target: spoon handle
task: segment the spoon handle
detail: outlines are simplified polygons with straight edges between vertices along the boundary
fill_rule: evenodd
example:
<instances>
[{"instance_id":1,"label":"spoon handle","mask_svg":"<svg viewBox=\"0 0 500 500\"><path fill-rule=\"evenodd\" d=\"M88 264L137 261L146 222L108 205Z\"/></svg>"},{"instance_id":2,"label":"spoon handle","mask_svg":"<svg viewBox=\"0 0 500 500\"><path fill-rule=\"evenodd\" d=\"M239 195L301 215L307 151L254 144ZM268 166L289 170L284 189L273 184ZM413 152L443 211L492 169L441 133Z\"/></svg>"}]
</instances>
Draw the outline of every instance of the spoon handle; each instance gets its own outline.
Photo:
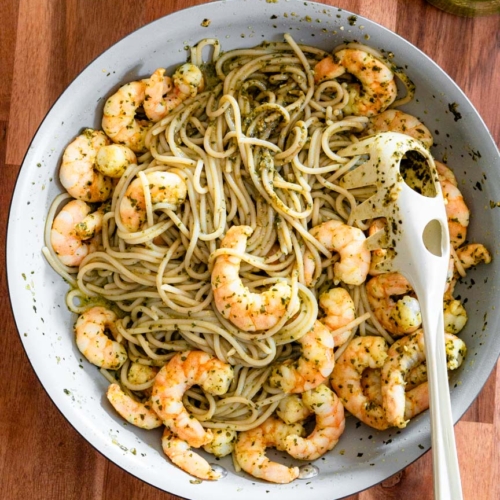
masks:
<instances>
[{"instance_id":1,"label":"spoon handle","mask_svg":"<svg viewBox=\"0 0 500 500\"><path fill-rule=\"evenodd\" d=\"M463 499L452 417L446 361L442 299L436 294L427 292L421 297L425 300L420 300L423 321L430 399L430 407L433 465L434 491L434 500L459 500Z\"/></svg>"}]
</instances>

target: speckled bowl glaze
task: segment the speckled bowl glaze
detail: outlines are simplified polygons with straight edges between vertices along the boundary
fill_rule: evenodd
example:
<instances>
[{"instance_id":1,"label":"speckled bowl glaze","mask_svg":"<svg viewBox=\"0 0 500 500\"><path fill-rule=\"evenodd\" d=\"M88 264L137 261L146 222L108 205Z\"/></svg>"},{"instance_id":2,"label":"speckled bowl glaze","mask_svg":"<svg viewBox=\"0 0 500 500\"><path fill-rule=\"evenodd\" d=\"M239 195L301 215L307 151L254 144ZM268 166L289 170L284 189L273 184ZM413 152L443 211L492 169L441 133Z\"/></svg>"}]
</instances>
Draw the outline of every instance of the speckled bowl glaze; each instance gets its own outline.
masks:
<instances>
[{"instance_id":1,"label":"speckled bowl glaze","mask_svg":"<svg viewBox=\"0 0 500 500\"><path fill-rule=\"evenodd\" d=\"M345 433L336 448L315 463L320 472L316 477L280 486L260 482L243 473L235 474L230 458L218 461L229 473L218 482L198 482L168 462L160 447L160 431L146 431L124 425L103 396L108 384L95 367L83 360L74 343L72 329L74 318L63 305L68 286L50 267L41 255L45 216L54 197L61 192L57 172L64 147L85 127L99 128L104 100L123 83L150 75L157 67L172 68L186 60L186 47L206 37L217 37L225 50L257 45L265 40L280 41L284 32L291 33L297 41L329 49L346 40L368 41L371 46L393 53L395 64L406 66L408 75L416 83L416 99L404 109L422 119L435 135L434 155L438 159L445 157L458 176L461 188L473 213L469 239L486 244L496 257L499 247L500 221L492 203L500 199L500 170L499 153L486 127L471 104L452 80L432 61L408 42L379 25L348 12L324 5L300 1L233 0L207 4L181 11L156 21L131 34L108 50L85 69L55 103L31 143L18 178L10 213L7 244L7 266L12 305L20 336L33 367L49 396L75 429L98 450L126 471L161 489L189 499L221 499L252 500L261 494L289 500L299 500L312 493L317 500L341 498L376 484L414 461L430 447L430 426L428 413L415 418L405 430L374 431L349 417ZM499 258L487 266L480 266L457 291L466 302L470 320L461 335L470 349L462 368L451 374L450 386L454 420L458 420L478 394L495 364L500 351L500 307L495 309ZM292 460L271 452L271 456L289 464Z\"/></svg>"}]
</instances>

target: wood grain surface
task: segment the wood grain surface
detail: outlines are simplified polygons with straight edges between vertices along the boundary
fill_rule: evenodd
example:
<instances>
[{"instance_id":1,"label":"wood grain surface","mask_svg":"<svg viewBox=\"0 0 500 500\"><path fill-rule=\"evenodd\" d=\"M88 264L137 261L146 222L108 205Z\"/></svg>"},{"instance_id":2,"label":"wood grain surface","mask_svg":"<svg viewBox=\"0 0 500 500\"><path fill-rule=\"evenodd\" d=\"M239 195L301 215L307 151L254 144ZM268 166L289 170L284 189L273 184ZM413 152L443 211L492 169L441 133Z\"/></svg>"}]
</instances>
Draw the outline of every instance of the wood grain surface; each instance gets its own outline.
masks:
<instances>
[{"instance_id":1,"label":"wood grain surface","mask_svg":"<svg viewBox=\"0 0 500 500\"><path fill-rule=\"evenodd\" d=\"M51 105L70 82L88 63L111 45L132 31L157 18L183 8L204 2L200 0L17 0L1 0L0 5L0 202L3 215L0 219L2 236L5 232L10 200L19 168L32 136ZM10 310L5 273L5 255L2 255L0 305L3 312L0 340L0 373L4 381L0 386L0 498L8 500L66 499L71 500L178 499L142 482L120 469L97 452L73 430L46 395L33 372L22 348ZM429 55L459 84L479 111L496 141L500 144L500 53L499 48L500 16L471 19L455 17L440 11L421 0L335 0L325 2L365 16L398 33ZM470 500L498 500L500 496L500 371L497 366L479 397L456 427L456 433L465 499ZM407 499L432 499L431 457L428 453L401 473L380 485L348 498L352 500Z\"/></svg>"}]
</instances>

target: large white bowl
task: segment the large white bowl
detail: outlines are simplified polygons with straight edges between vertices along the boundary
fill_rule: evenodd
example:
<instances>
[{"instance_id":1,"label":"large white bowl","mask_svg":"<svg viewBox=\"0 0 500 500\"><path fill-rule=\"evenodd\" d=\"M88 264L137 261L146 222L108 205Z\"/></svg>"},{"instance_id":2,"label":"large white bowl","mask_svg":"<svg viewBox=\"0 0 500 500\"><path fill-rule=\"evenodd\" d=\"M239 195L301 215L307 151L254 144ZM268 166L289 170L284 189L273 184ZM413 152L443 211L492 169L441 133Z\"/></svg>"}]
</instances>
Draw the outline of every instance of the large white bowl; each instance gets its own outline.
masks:
<instances>
[{"instance_id":1,"label":"large white bowl","mask_svg":"<svg viewBox=\"0 0 500 500\"><path fill-rule=\"evenodd\" d=\"M108 50L87 67L68 88L51 109L31 143L18 178L10 212L7 246L7 266L12 305L20 336L33 367L49 396L75 429L98 450L122 468L158 488L191 499L227 498L249 500L267 492L294 500L312 493L318 500L338 498L357 492L381 481L418 458L430 445L430 427L427 413L415 418L404 431L392 430L378 432L349 418L346 431L337 447L317 463L320 473L313 479L280 486L260 482L244 474L235 474L229 458L220 462L230 473L218 482L193 483L192 478L168 462L161 451L159 430L147 432L127 425L111 409L104 396L107 383L95 367L86 362L76 348L72 333L74 319L63 304L68 285L48 266L41 253L45 216L52 200L61 191L57 173L62 152L69 141L85 127L99 128L103 102L120 84L150 75L157 67L172 67L186 61L186 47L206 37L218 37L224 50L255 45L265 40L281 40L284 32L291 33L297 41L329 49L346 40L368 41L371 46L394 53L394 62L403 66L416 85L416 99L404 109L423 120L435 135L434 155L438 160L446 155L449 165L454 168L473 215L469 240L485 243L495 256L498 250L500 226L496 210L490 210L490 200L500 200L500 170L499 153L486 127L471 104L452 80L432 61L408 42L379 25L348 12L324 5L300 1L235 0L207 4L176 13L156 21L131 34ZM460 297L466 301L470 320L461 335L468 345L468 356L463 366L451 375L451 395L454 420L458 420L478 394L495 364L500 351L500 308L496 307L498 260L494 259L492 264L478 268L459 289ZM201 24L205 18L211 21L207 28Z\"/></svg>"}]
</instances>

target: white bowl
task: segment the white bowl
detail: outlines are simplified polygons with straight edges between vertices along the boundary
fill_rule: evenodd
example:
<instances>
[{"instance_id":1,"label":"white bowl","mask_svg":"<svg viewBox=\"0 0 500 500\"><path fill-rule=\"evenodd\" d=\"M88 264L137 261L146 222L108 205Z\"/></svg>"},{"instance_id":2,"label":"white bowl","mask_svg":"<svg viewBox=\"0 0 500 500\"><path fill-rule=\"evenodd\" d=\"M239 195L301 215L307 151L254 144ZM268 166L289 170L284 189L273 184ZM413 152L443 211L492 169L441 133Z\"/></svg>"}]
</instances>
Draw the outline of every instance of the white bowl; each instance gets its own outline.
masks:
<instances>
[{"instance_id":1,"label":"white bowl","mask_svg":"<svg viewBox=\"0 0 500 500\"><path fill-rule=\"evenodd\" d=\"M256 45L265 40L280 40L284 32L291 33L297 41L329 49L346 40L365 41L366 34L371 46L394 53L394 62L403 66L416 85L416 99L403 109L421 118L435 135L434 156L439 159L446 155L448 164L454 168L473 217L468 239L486 244L494 256L497 252L500 223L489 203L500 198L499 153L487 129L472 105L452 80L432 61L408 42L379 25L348 12L320 4L298 1L269 3L265 0L235 0L207 4L178 12L154 22L131 34L108 50L85 69L54 104L31 143L18 178L10 212L7 246L7 267L12 306L22 342L33 367L49 396L75 429L98 450L126 471L163 490L191 499L232 498L249 500L267 492L294 500L312 493L318 500L344 497L376 484L414 461L431 446L428 413L415 418L405 430L376 431L349 419L345 433L335 449L317 462L320 472L317 477L280 486L264 483L243 474L235 474L229 458L219 461L230 473L220 481L194 484L191 477L169 463L161 450L160 431L146 431L124 425L103 397L108 384L95 367L83 360L75 345L72 333L74 318L63 305L68 286L50 267L41 255L45 215L54 197L61 192L57 172L62 152L69 141L85 127L99 128L104 99L123 83L149 75L158 67L172 67L186 61L185 47L207 37L218 37L224 50ZM500 353L500 308L496 308L498 262L495 258L490 265L478 268L459 289L462 299L467 299L469 321L461 336L467 343L468 355L464 365L451 375L451 395L454 420L458 420L479 393ZM201 25L203 19L211 19L208 28Z\"/></svg>"}]
</instances>

